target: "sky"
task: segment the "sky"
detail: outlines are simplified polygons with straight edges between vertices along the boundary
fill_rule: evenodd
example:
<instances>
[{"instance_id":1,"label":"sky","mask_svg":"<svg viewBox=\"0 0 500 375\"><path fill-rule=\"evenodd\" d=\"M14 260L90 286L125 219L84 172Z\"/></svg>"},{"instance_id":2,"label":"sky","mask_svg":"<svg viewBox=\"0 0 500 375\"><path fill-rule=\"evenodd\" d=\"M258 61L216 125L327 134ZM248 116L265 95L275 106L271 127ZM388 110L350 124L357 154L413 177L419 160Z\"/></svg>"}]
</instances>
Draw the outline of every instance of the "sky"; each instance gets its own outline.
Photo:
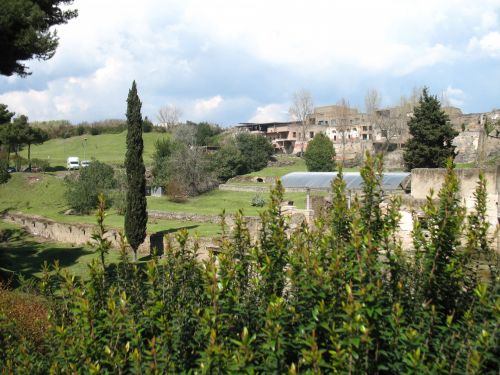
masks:
<instances>
[{"instance_id":1,"label":"sky","mask_svg":"<svg viewBox=\"0 0 500 375\"><path fill-rule=\"evenodd\" d=\"M360 110L364 110L364 98L369 89L380 91L383 106L397 105L402 95L409 95L415 87L427 86L431 92L467 113L489 111L500 106L500 0L251 0L120 0L75 0L72 7L78 9L79 17L57 27L60 44L54 57L47 61L28 62L32 75L26 78L0 76L0 101L19 114L25 114L33 121L65 119L75 123L125 117L127 94L134 79L137 83L143 114L156 123L159 108L169 105L181 108L182 120L214 122L227 127L242 122L286 121L293 93L303 89L309 91L316 106L335 104L343 97Z\"/></svg>"}]
</instances>

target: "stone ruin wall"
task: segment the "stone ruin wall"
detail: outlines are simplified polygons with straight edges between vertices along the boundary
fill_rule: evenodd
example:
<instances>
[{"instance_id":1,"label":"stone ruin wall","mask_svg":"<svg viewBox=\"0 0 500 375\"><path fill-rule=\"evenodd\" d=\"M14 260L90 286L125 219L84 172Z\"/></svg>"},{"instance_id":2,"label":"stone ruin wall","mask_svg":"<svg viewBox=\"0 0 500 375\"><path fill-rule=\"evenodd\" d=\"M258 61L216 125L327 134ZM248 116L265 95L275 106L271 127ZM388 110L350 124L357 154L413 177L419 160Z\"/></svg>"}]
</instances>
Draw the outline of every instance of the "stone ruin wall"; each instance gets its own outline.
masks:
<instances>
[{"instance_id":1,"label":"stone ruin wall","mask_svg":"<svg viewBox=\"0 0 500 375\"><path fill-rule=\"evenodd\" d=\"M495 235L495 230L500 223L500 209L499 205L500 191L500 166L483 169L476 168L464 169L455 169L460 183L460 187L459 194L467 210L473 209L475 205L474 193L479 179L479 173L482 169L486 180L487 204L487 216L491 226L491 235ZM442 168L419 168L412 170L411 189L411 197L417 202L423 202L429 193L432 188L436 197L445 179L446 169ZM495 238L497 252L500 252L500 238Z\"/></svg>"},{"instance_id":2,"label":"stone ruin wall","mask_svg":"<svg viewBox=\"0 0 500 375\"><path fill-rule=\"evenodd\" d=\"M82 246L87 245L93 242L91 237L95 229L95 225L85 224L79 224L59 223L42 217L18 213L8 213L3 215L3 220L20 226L33 236L40 237L57 242L65 243ZM159 252L167 248L167 240L162 232L158 233L148 233L143 244L141 244L138 250L138 254L145 255L150 254L154 246ZM201 238L196 240L199 246L199 256L201 259L206 258L209 249L217 248L218 246L213 239ZM106 237L111 243L112 248L119 249L119 232L114 229L108 229ZM190 239L190 246L194 245L194 240ZM172 242L175 247L175 241Z\"/></svg>"}]
</instances>

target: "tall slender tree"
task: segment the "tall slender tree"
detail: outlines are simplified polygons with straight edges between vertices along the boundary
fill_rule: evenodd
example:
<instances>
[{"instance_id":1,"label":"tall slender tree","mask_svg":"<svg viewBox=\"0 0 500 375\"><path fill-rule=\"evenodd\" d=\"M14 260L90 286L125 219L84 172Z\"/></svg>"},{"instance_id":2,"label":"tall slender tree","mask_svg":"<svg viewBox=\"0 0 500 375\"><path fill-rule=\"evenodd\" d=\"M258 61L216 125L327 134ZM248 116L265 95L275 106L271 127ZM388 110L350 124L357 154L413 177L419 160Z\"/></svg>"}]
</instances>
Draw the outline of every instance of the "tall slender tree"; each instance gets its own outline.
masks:
<instances>
[{"instance_id":1,"label":"tall slender tree","mask_svg":"<svg viewBox=\"0 0 500 375\"><path fill-rule=\"evenodd\" d=\"M146 232L147 218L145 190L146 185L145 174L145 168L143 160L143 147L142 130L143 122L141 112L141 102L138 95L135 81L133 81L132 87L129 91L127 102L127 125L128 129L126 143L127 141L127 148L125 160L125 165L127 177L127 194L125 216L125 234L130 245L134 253L134 261L137 261L137 249L144 240L146 236Z\"/></svg>"},{"instance_id":2,"label":"tall slender tree","mask_svg":"<svg viewBox=\"0 0 500 375\"><path fill-rule=\"evenodd\" d=\"M424 88L418 104L414 109L414 113L408 124L411 137L406 146L404 156L405 165L408 170L415 168L432 168L445 167L448 158L453 158L456 156L452 142L458 134L451 125L447 114L442 109L439 101L436 96L429 95L427 88Z\"/></svg>"}]
</instances>

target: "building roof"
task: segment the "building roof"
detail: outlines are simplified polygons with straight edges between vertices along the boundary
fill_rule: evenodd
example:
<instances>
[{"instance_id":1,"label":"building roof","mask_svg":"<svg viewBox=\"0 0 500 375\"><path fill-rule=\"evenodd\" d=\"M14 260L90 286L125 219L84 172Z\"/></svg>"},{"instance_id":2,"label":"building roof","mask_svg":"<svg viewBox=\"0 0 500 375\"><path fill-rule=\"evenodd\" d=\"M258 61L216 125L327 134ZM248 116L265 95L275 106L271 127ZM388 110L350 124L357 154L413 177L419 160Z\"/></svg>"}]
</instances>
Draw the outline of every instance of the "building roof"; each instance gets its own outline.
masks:
<instances>
[{"instance_id":1,"label":"building roof","mask_svg":"<svg viewBox=\"0 0 500 375\"><path fill-rule=\"evenodd\" d=\"M285 188L306 188L326 190L330 189L332 181L336 178L338 172L293 172L286 175L281 178L282 183ZM383 173L382 190L405 190L411 174L407 172L391 172L389 173ZM346 183L346 190L361 190L363 182L362 178L359 172L343 172L343 178Z\"/></svg>"}]
</instances>

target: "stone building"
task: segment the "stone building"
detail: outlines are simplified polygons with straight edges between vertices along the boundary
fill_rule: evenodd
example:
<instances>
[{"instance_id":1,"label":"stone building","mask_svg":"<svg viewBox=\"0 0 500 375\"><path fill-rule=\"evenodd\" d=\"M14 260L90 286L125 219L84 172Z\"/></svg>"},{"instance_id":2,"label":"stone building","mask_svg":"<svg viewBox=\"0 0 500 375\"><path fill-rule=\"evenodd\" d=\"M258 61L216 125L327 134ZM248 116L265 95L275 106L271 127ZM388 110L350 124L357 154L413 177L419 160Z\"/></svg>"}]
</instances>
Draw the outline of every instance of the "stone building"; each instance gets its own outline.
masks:
<instances>
[{"instance_id":1,"label":"stone building","mask_svg":"<svg viewBox=\"0 0 500 375\"><path fill-rule=\"evenodd\" d=\"M409 108L393 107L377 111L373 117L352 107L339 105L315 107L313 112L309 117L304 131L302 124L295 121L259 123L241 123L235 127L237 131L246 131L263 135L270 139L277 153L296 154L307 148L307 143L317 134L321 132L327 135L333 143L336 151L337 159L355 163L360 160L366 151L393 150L402 148L409 138L409 133L407 123L413 114ZM481 160L490 159L500 152L499 139L492 138L484 134L484 125L487 120L494 121L500 121L500 110L494 110L488 113L463 114L460 109L453 107L443 107L455 129L461 133L454 141L457 154L456 162L463 163L477 163Z\"/></svg>"}]
</instances>

